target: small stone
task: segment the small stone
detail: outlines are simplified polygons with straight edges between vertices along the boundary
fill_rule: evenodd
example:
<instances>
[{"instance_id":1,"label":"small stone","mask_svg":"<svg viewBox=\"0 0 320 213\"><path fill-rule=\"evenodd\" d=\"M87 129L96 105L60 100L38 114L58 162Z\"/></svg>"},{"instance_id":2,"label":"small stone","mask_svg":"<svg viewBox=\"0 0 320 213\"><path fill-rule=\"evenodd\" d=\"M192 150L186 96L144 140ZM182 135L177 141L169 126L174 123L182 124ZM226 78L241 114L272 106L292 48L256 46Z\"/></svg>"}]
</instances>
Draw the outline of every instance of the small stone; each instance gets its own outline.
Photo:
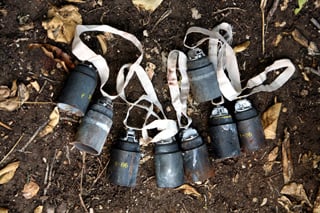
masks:
<instances>
[{"instance_id":1,"label":"small stone","mask_svg":"<svg viewBox=\"0 0 320 213\"><path fill-rule=\"evenodd\" d=\"M257 203L258 202L258 198L254 197L252 200L252 202Z\"/></svg>"},{"instance_id":2,"label":"small stone","mask_svg":"<svg viewBox=\"0 0 320 213\"><path fill-rule=\"evenodd\" d=\"M283 107L282 110L283 113L285 113L289 110L285 107Z\"/></svg>"},{"instance_id":3,"label":"small stone","mask_svg":"<svg viewBox=\"0 0 320 213\"><path fill-rule=\"evenodd\" d=\"M143 36L148 37L149 37L148 31L146 30L143 31Z\"/></svg>"},{"instance_id":4,"label":"small stone","mask_svg":"<svg viewBox=\"0 0 320 213\"><path fill-rule=\"evenodd\" d=\"M308 95L309 91L305 89L301 90L300 94L302 97L306 97Z\"/></svg>"}]
</instances>

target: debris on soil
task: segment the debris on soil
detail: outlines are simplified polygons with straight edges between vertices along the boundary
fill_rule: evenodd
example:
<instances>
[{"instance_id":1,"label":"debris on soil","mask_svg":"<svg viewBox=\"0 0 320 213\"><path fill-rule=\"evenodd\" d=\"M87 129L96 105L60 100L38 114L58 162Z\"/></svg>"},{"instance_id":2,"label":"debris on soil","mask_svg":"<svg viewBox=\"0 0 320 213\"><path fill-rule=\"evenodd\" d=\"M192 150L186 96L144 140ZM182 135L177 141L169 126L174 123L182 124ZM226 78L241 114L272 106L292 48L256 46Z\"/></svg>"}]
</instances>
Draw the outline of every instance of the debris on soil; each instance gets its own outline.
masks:
<instances>
[{"instance_id":1,"label":"debris on soil","mask_svg":"<svg viewBox=\"0 0 320 213\"><path fill-rule=\"evenodd\" d=\"M5 208L0 207L0 213L9 213L9 210Z\"/></svg>"},{"instance_id":2,"label":"debris on soil","mask_svg":"<svg viewBox=\"0 0 320 213\"><path fill-rule=\"evenodd\" d=\"M0 170L0 184L4 184L7 183L13 178L16 171L19 166L20 161L16 161L16 162L11 163L7 165L7 166Z\"/></svg>"},{"instance_id":3,"label":"debris on soil","mask_svg":"<svg viewBox=\"0 0 320 213\"><path fill-rule=\"evenodd\" d=\"M28 45L30 49L37 48L41 48L45 55L52 59L63 67L65 71L69 71L69 69L74 69L75 65L70 55L64 52L64 51L57 47L53 45L47 44L32 43Z\"/></svg>"},{"instance_id":4,"label":"debris on soil","mask_svg":"<svg viewBox=\"0 0 320 213\"><path fill-rule=\"evenodd\" d=\"M280 115L282 103L275 103L275 104L265 111L262 115L262 123L264 131L265 137L267 139L275 139L276 137L276 133L278 124L278 120Z\"/></svg>"},{"instance_id":5,"label":"debris on soil","mask_svg":"<svg viewBox=\"0 0 320 213\"><path fill-rule=\"evenodd\" d=\"M38 192L40 188L38 184L35 182L31 180L31 181L25 184L23 190L22 189L23 197L26 199L30 199L34 197Z\"/></svg>"},{"instance_id":6,"label":"debris on soil","mask_svg":"<svg viewBox=\"0 0 320 213\"><path fill-rule=\"evenodd\" d=\"M201 197L201 194L193 187L188 184L184 184L179 187L174 190L179 190L179 191L181 190L184 194L189 195L190 195L194 196L198 198Z\"/></svg>"},{"instance_id":7,"label":"debris on soil","mask_svg":"<svg viewBox=\"0 0 320 213\"><path fill-rule=\"evenodd\" d=\"M150 62L147 62L146 65L145 71L146 71L150 80L152 80L154 75L154 70L156 69L156 65Z\"/></svg>"},{"instance_id":8,"label":"debris on soil","mask_svg":"<svg viewBox=\"0 0 320 213\"><path fill-rule=\"evenodd\" d=\"M196 20L201 18L202 16L196 8L191 8L192 18Z\"/></svg>"},{"instance_id":9,"label":"debris on soil","mask_svg":"<svg viewBox=\"0 0 320 213\"><path fill-rule=\"evenodd\" d=\"M293 165L291 152L290 145L290 135L286 128L284 131L285 137L284 135L284 139L282 142L282 163L283 175L284 183L286 184L291 181L293 174Z\"/></svg>"},{"instance_id":10,"label":"debris on soil","mask_svg":"<svg viewBox=\"0 0 320 213\"><path fill-rule=\"evenodd\" d=\"M42 213L43 211L43 206L41 205L37 207L36 207L34 211L34 213Z\"/></svg>"},{"instance_id":11,"label":"debris on soil","mask_svg":"<svg viewBox=\"0 0 320 213\"><path fill-rule=\"evenodd\" d=\"M161 4L162 0L132 0L132 2L137 9L145 10L150 12L152 13L157 7Z\"/></svg>"},{"instance_id":12,"label":"debris on soil","mask_svg":"<svg viewBox=\"0 0 320 213\"><path fill-rule=\"evenodd\" d=\"M235 53L239 53L242 52L248 48L250 44L250 41L246 41L242 43L238 45L237 44L234 48L233 46L233 50Z\"/></svg>"},{"instance_id":13,"label":"debris on soil","mask_svg":"<svg viewBox=\"0 0 320 213\"><path fill-rule=\"evenodd\" d=\"M290 196L294 198L298 201L299 201L302 206L304 203L311 207L312 207L312 205L309 200L304 189L303 185L295 182L291 182L291 183L284 185L280 192L281 194Z\"/></svg>"},{"instance_id":14,"label":"debris on soil","mask_svg":"<svg viewBox=\"0 0 320 213\"><path fill-rule=\"evenodd\" d=\"M51 39L57 42L61 42L65 43L70 44L74 36L76 25L81 24L82 24L82 18L78 8L76 6L70 5L66 5L61 8L58 8L53 6L49 9L48 14L49 21L44 21L43 20L42 25L47 32L47 36Z\"/></svg>"},{"instance_id":15,"label":"debris on soil","mask_svg":"<svg viewBox=\"0 0 320 213\"><path fill-rule=\"evenodd\" d=\"M97 35L97 38L99 42L102 52L103 55L107 53L107 41L109 41L114 38L113 34L111 33L105 32L105 33Z\"/></svg>"},{"instance_id":16,"label":"debris on soil","mask_svg":"<svg viewBox=\"0 0 320 213\"><path fill-rule=\"evenodd\" d=\"M0 110L7 111L13 111L17 109L23 105L29 98L29 93L26 86L22 83L20 83L17 87L17 82L15 79L10 90L7 86L0 86Z\"/></svg>"},{"instance_id":17,"label":"debris on soil","mask_svg":"<svg viewBox=\"0 0 320 213\"><path fill-rule=\"evenodd\" d=\"M55 127L59 122L59 118L60 118L58 107L55 107L51 113L49 117L49 121L47 125L45 127L39 134L40 137L43 137L47 135L52 132Z\"/></svg>"},{"instance_id":18,"label":"debris on soil","mask_svg":"<svg viewBox=\"0 0 320 213\"><path fill-rule=\"evenodd\" d=\"M279 147L277 146L275 147L274 147L268 155L268 160L263 166L263 170L265 171L265 175L268 175L271 171L273 167L274 163L275 164L280 162L276 161L277 157L278 157Z\"/></svg>"}]
</instances>

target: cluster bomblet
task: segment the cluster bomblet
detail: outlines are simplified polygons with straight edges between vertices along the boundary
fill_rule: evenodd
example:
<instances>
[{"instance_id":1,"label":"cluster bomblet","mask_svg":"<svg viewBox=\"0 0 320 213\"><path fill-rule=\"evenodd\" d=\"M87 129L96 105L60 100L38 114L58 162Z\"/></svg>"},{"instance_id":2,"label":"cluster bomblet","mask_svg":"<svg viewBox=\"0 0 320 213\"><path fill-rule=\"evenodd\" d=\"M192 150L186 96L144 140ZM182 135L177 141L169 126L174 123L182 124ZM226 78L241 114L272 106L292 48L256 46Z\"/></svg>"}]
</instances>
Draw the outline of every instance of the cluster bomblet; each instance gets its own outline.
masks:
<instances>
[{"instance_id":1,"label":"cluster bomblet","mask_svg":"<svg viewBox=\"0 0 320 213\"><path fill-rule=\"evenodd\" d=\"M235 104L235 117L237 125L240 142L241 146L244 151L255 151L261 148L264 144L265 136L264 138L264 133L261 121L259 114L255 108L252 105L249 100L245 99L241 99L243 100L238 100Z\"/></svg>"},{"instance_id":2,"label":"cluster bomblet","mask_svg":"<svg viewBox=\"0 0 320 213\"><path fill-rule=\"evenodd\" d=\"M83 118L76 134L74 143L76 148L82 151L95 155L99 155L102 150L113 123L113 108L111 99L105 97L101 97L97 102L90 106L89 110Z\"/></svg>"},{"instance_id":3,"label":"cluster bomblet","mask_svg":"<svg viewBox=\"0 0 320 213\"><path fill-rule=\"evenodd\" d=\"M191 91L195 100L199 103L213 100L221 96L221 95L217 79L217 75L213 65L209 60L209 59L203 52L200 48L195 48L188 51L187 72L190 83Z\"/></svg>"},{"instance_id":4,"label":"cluster bomblet","mask_svg":"<svg viewBox=\"0 0 320 213\"><path fill-rule=\"evenodd\" d=\"M187 181L196 182L201 182L213 176L214 174L213 170L210 163L207 147L206 145L196 130L192 128L188 128L182 130L179 135L180 144L183 155L184 167L185 176Z\"/></svg>"},{"instance_id":5,"label":"cluster bomblet","mask_svg":"<svg viewBox=\"0 0 320 213\"><path fill-rule=\"evenodd\" d=\"M58 108L68 113L83 117L88 107L98 82L98 74L96 68L92 64L88 62L83 63L79 64L71 71L58 99L58 105L57 103Z\"/></svg>"},{"instance_id":6,"label":"cluster bomblet","mask_svg":"<svg viewBox=\"0 0 320 213\"><path fill-rule=\"evenodd\" d=\"M174 188L179 186L183 184L184 182L183 158L178 144L172 136L171 138L157 142L154 147L155 151L155 172L156 176L157 186L161 188Z\"/></svg>"},{"instance_id":7,"label":"cluster bomblet","mask_svg":"<svg viewBox=\"0 0 320 213\"><path fill-rule=\"evenodd\" d=\"M211 147L213 151L214 157L218 159L224 159L239 156L240 154L240 145L238 137L237 127L236 124L226 108L222 106L216 106L212 111L210 118L210 127L209 131L211 139Z\"/></svg>"},{"instance_id":8,"label":"cluster bomblet","mask_svg":"<svg viewBox=\"0 0 320 213\"><path fill-rule=\"evenodd\" d=\"M132 187L136 185L136 181L138 170L140 159L140 150L139 143L135 135L135 131L131 129L128 129L124 138L122 138L116 142L111 150L109 166L108 165L107 175L111 183L122 186Z\"/></svg>"}]
</instances>

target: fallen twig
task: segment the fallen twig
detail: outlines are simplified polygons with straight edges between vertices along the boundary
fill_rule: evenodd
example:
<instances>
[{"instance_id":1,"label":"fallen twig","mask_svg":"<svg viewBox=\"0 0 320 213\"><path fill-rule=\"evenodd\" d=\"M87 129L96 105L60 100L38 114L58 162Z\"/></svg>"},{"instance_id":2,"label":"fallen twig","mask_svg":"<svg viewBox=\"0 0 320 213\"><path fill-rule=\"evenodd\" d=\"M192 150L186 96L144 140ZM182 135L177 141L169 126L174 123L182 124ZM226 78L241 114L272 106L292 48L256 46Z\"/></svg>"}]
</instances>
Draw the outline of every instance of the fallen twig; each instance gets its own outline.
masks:
<instances>
[{"instance_id":1,"label":"fallen twig","mask_svg":"<svg viewBox=\"0 0 320 213\"><path fill-rule=\"evenodd\" d=\"M152 32L158 24L164 20L166 18L173 12L171 11L173 10L169 9L165 11L158 20L153 27L151 31Z\"/></svg>"},{"instance_id":2,"label":"fallen twig","mask_svg":"<svg viewBox=\"0 0 320 213\"><path fill-rule=\"evenodd\" d=\"M92 189L93 187L100 178L102 175L102 173L103 175L105 171L110 161L110 159L106 164L102 170L98 175L93 182L91 186Z\"/></svg>"},{"instance_id":3,"label":"fallen twig","mask_svg":"<svg viewBox=\"0 0 320 213\"><path fill-rule=\"evenodd\" d=\"M279 4L279 1L281 0L274 0L273 4L271 8L268 13L266 20L267 20L267 26L268 24L269 23L277 8Z\"/></svg>"},{"instance_id":4,"label":"fallen twig","mask_svg":"<svg viewBox=\"0 0 320 213\"><path fill-rule=\"evenodd\" d=\"M264 56L265 52L265 9L267 1L268 0L261 0L260 5L261 14L262 18L261 23L262 21L261 25L262 23L262 52Z\"/></svg>"},{"instance_id":5,"label":"fallen twig","mask_svg":"<svg viewBox=\"0 0 320 213\"><path fill-rule=\"evenodd\" d=\"M317 70L311 67L304 67L304 71L305 70L308 72L310 72L319 76L320 78L320 69Z\"/></svg>"},{"instance_id":6,"label":"fallen twig","mask_svg":"<svg viewBox=\"0 0 320 213\"><path fill-rule=\"evenodd\" d=\"M315 18L311 18L310 20L312 23L318 30L320 30L320 24ZM320 31L317 31L319 32L320 32Z\"/></svg>"},{"instance_id":7,"label":"fallen twig","mask_svg":"<svg viewBox=\"0 0 320 213\"><path fill-rule=\"evenodd\" d=\"M0 126L1 126L9 130L12 130L12 128L4 123L0 121Z\"/></svg>"},{"instance_id":8,"label":"fallen twig","mask_svg":"<svg viewBox=\"0 0 320 213\"><path fill-rule=\"evenodd\" d=\"M57 149L56 149L52 160L50 166L49 171L47 176L48 178L47 185L45 189L44 190L44 196L46 195L47 191L51 185L52 176L54 175L52 175L53 171L53 166L55 162L57 153ZM47 169L46 170L47 172Z\"/></svg>"},{"instance_id":9,"label":"fallen twig","mask_svg":"<svg viewBox=\"0 0 320 213\"><path fill-rule=\"evenodd\" d=\"M49 122L50 121L47 121L45 122L39 127L38 128L34 133L27 143L18 151L23 152L25 151L25 150L32 142L40 132Z\"/></svg>"},{"instance_id":10,"label":"fallen twig","mask_svg":"<svg viewBox=\"0 0 320 213\"><path fill-rule=\"evenodd\" d=\"M284 184L287 184L291 179L293 175L293 168L291 152L290 145L290 135L286 128L284 131L285 134L284 139L282 143L282 162L283 172Z\"/></svg>"},{"instance_id":11,"label":"fallen twig","mask_svg":"<svg viewBox=\"0 0 320 213\"><path fill-rule=\"evenodd\" d=\"M0 164L4 162L13 151L20 142L22 139L24 135L24 133L22 133L22 134L14 145L10 150L3 158L0 162Z\"/></svg>"},{"instance_id":12,"label":"fallen twig","mask_svg":"<svg viewBox=\"0 0 320 213\"><path fill-rule=\"evenodd\" d=\"M228 7L223 9L217 10L217 11L212 13L212 16L214 16L218 14L222 13L229 10L240 10L244 12L246 11L246 10L236 7Z\"/></svg>"},{"instance_id":13,"label":"fallen twig","mask_svg":"<svg viewBox=\"0 0 320 213\"><path fill-rule=\"evenodd\" d=\"M84 151L82 154L82 166L80 176L80 185L79 196L80 202L86 213L88 213L89 212L85 205L85 204L82 197L83 185L82 187L83 183L83 175L85 168L85 160L86 154Z\"/></svg>"}]
</instances>

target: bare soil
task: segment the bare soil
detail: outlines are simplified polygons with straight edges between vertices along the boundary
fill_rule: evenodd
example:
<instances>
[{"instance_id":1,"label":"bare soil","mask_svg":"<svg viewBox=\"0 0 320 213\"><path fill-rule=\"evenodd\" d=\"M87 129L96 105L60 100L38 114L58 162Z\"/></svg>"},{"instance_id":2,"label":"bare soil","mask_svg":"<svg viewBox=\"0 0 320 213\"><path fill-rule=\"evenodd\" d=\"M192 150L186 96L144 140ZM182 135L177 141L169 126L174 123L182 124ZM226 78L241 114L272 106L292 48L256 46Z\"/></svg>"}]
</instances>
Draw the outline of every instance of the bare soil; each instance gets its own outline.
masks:
<instances>
[{"instance_id":1,"label":"bare soil","mask_svg":"<svg viewBox=\"0 0 320 213\"><path fill-rule=\"evenodd\" d=\"M278 34L298 29L306 38L320 46L319 30L309 21L312 17L319 20L320 8L315 8L314 1L309 1L297 16L292 13L297 6L296 1L290 1L286 10L281 11L279 6L267 26L265 37L266 53L262 55L260 2L240 0L236 1L177 1L165 0L152 14L137 10L129 0L103 1L102 6L91 0L83 4L76 4L80 9L84 24L106 24L136 35L145 47L144 67L148 61L156 65L155 74L152 80L159 98L165 108L170 107L170 96L167 89L165 67L162 61L162 54L166 54L173 49L186 50L182 43L186 30L193 25L209 29L224 21L233 25L235 45L250 39L250 47L237 55L242 78L244 82L261 71L276 59L285 58L291 59L297 68L295 75L280 89L272 93L258 93L249 98L261 113L273 104L275 96L286 110L280 114L276 140L266 140L266 146L255 153L244 153L239 157L231 160L219 161L212 159L215 176L199 186L190 183L201 194L200 198L184 194L178 190L157 188L155 180L152 145L143 148L144 157L150 156L150 159L140 164L136 187L132 188L121 187L108 183L104 169L109 160L111 143L123 132L123 121L128 106L119 99L114 100L115 114L111 131L101 156L86 155L85 164L79 151L73 148L72 144L80 119L61 114L60 121L52 133L42 138L37 136L24 152L19 152L40 126L46 122L56 102L68 74L39 49L28 49L30 43L51 43L71 55L71 46L55 42L47 38L46 32L41 26L50 5L63 6L65 1L25 0L0 1L0 85L6 85L10 87L13 80L27 84L32 80L36 80L43 88L41 93L31 90L29 102L13 112L1 111L0 121L11 126L11 130L0 126L0 156L2 160L22 135L22 140L0 167L15 161L20 161L20 165L13 179L8 183L0 186L0 207L8 208L10 212L32 212L38 205L43 205L46 212L86 212L91 208L96 212L287 212L276 200L281 196L280 191L284 184L281 163L276 164L270 174L265 175L263 167L267 160L268 153L276 146L281 147L285 128L289 130L294 174L292 180L303 185L309 200L313 203L319 189L320 165L312 166L312 161L301 163L301 156L306 153L320 154L320 109L320 77L312 73L305 72L310 80L306 81L302 74L304 66L317 69L320 65L320 56L309 56L306 48L297 43L291 36L285 36L276 48L272 43ZM135 60L138 51L120 39L116 39L105 56L111 66L110 93L115 93L114 81L116 72L123 63ZM208 143L208 121L212 108L211 103L202 103L192 115L194 125L204 139ZM32 179L41 187L36 196L28 200L23 197L21 192L25 183ZM128 97L137 97L137 88L141 87L135 78L128 90ZM311 212L312 208L305 205L292 209L296 212ZM198 19L192 19L191 8L196 8L202 16ZM51 179L44 183L47 166L52 169ZM156 23L167 10L173 10L170 15L156 25ZM19 27L31 23L35 24L32 29L20 31ZM95 38L87 42L99 51L99 46ZM284 27L275 27L276 22L286 22ZM272 7L272 1L268 1L266 11ZM144 29L149 33L148 37L143 35ZM277 159L281 162L281 151ZM173 110L167 115L174 116ZM44 104L38 102L52 102Z\"/></svg>"}]
</instances>

